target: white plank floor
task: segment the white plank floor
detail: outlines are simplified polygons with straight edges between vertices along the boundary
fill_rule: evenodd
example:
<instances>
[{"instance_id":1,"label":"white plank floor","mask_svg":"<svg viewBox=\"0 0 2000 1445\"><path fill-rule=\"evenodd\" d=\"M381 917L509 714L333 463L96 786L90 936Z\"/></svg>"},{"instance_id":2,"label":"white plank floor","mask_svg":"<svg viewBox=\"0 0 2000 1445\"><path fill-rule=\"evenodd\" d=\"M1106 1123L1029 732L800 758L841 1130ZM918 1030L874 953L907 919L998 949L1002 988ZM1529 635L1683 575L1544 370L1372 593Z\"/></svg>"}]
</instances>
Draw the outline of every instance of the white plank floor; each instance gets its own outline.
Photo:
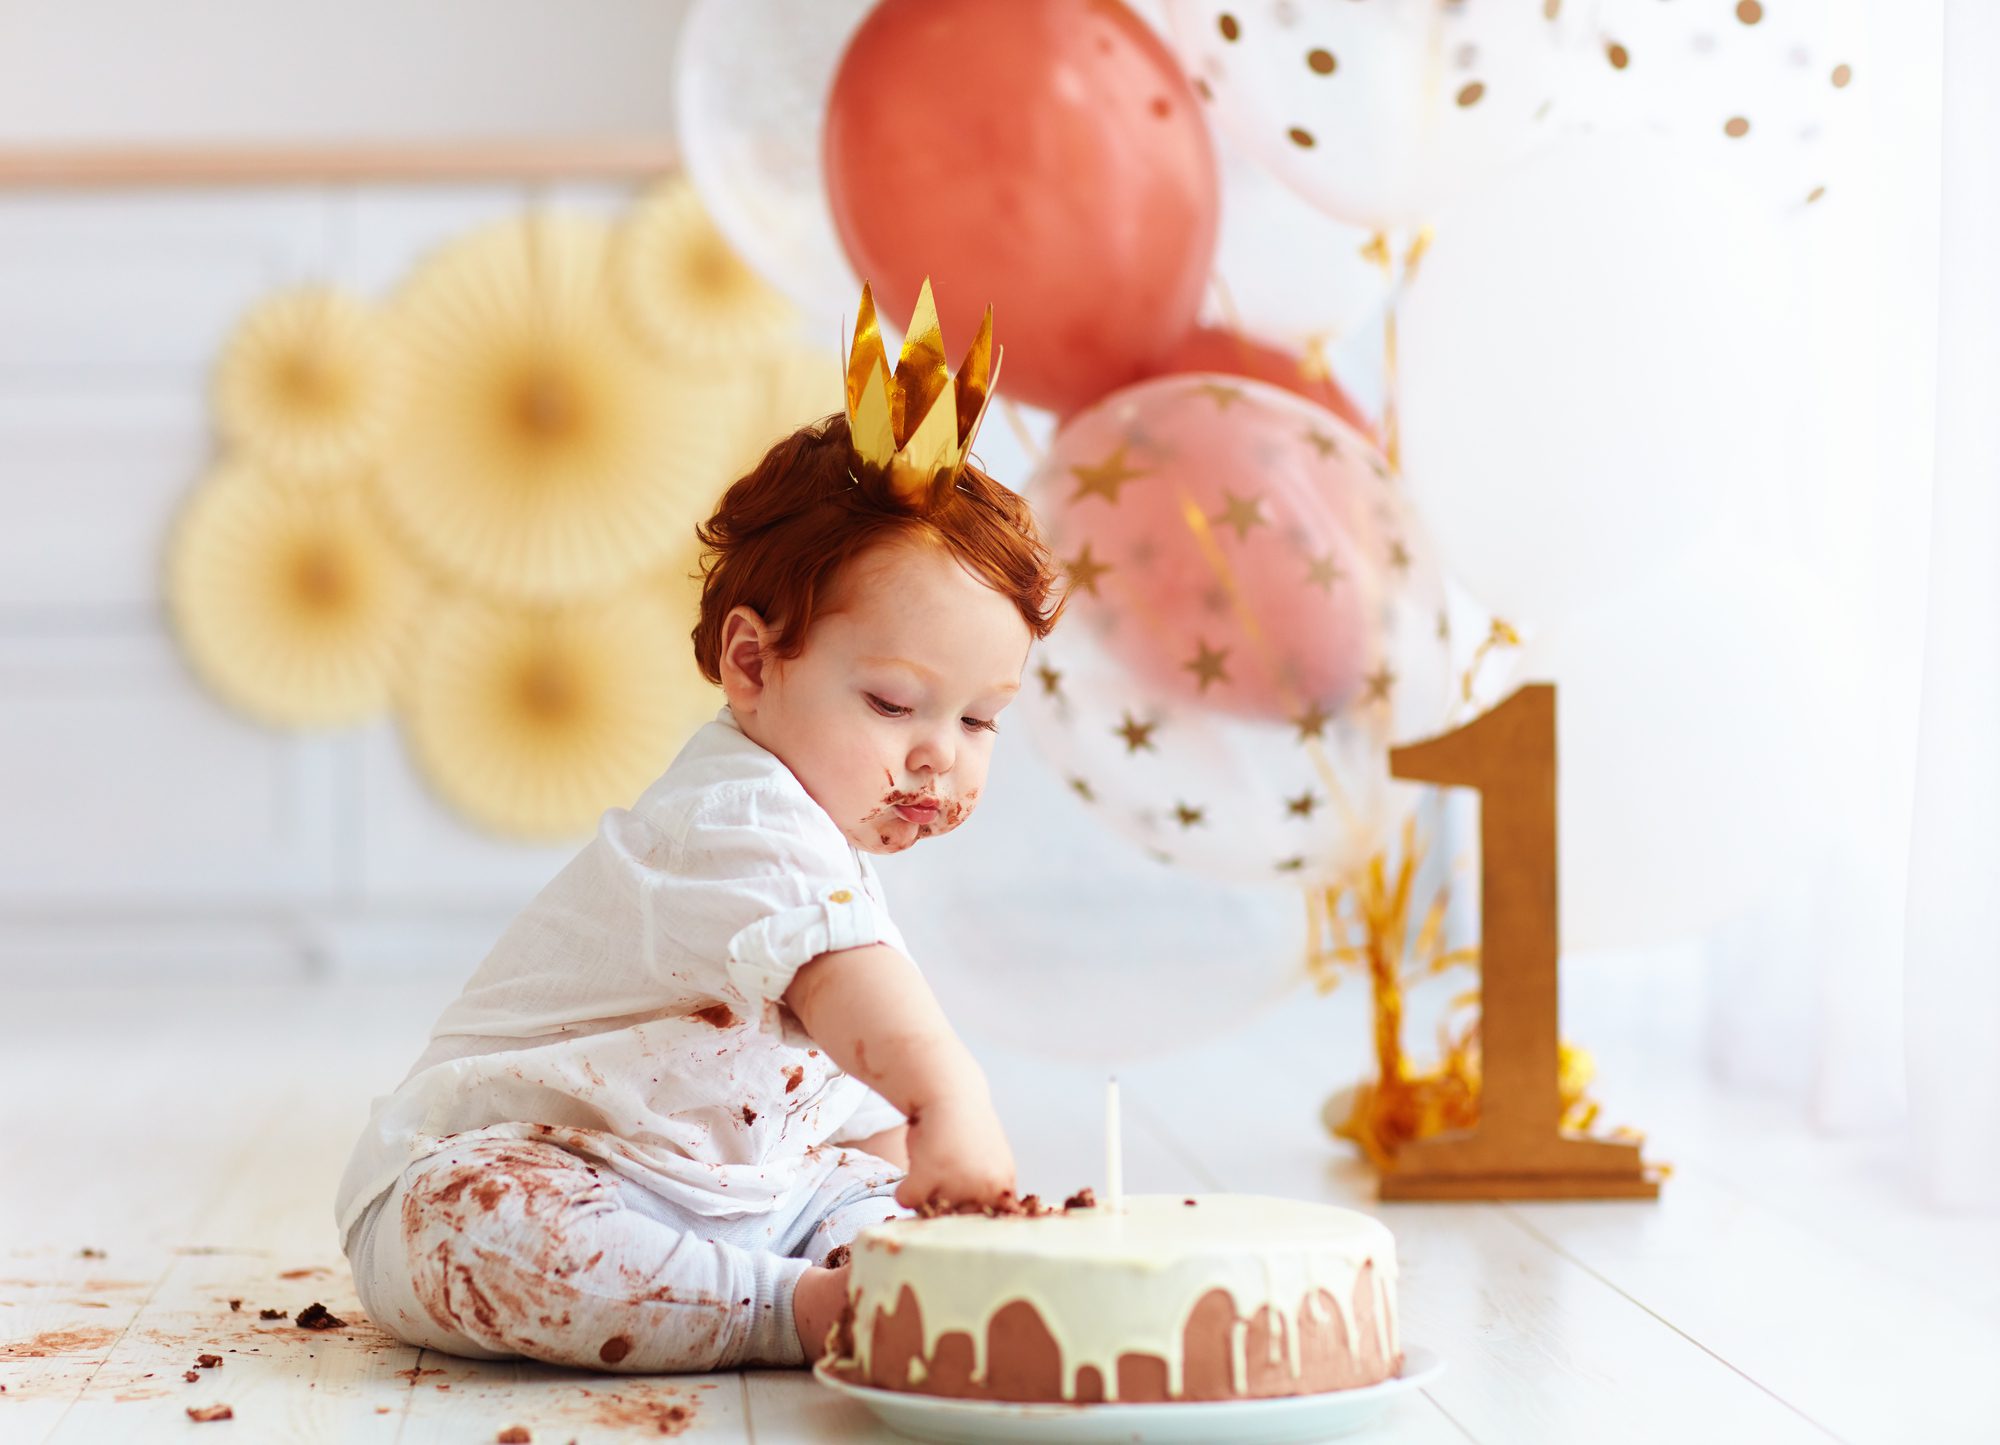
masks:
<instances>
[{"instance_id":1,"label":"white plank floor","mask_svg":"<svg viewBox=\"0 0 2000 1445\"><path fill-rule=\"evenodd\" d=\"M762 1442L879 1439L869 1415L791 1371L640 1379L457 1360L403 1348L361 1316L331 1225L331 1191L369 1097L399 1079L447 989L437 985L145 991L9 990L0 1025L0 1442L97 1442L180 1438L331 1442L486 1442L516 1424L542 1443L655 1437ZM1130 1191L1238 1189L1324 1199L1377 1211L1399 1238L1405 1335L1442 1353L1448 1371L1366 1438L1384 1442L1883 1442L2000 1442L2000 1219L1932 1216L1908 1203L1892 1141L1816 1140L1774 1105L1720 1098L1674 1068L1625 1067L1599 1089L1615 1117L1644 1124L1676 1170L1659 1204L1376 1205L1368 1175L1317 1127L1320 1098L1354 1073L1355 1050L1328 1046L1329 1015L1303 997L1299 1006L1199 1052L1120 1071ZM1100 1179L1102 1073L984 1052L1027 1188L1058 1194ZM349 1323L325 1334L258 1317L264 1307L295 1312L317 1299ZM187 1406L229 1404L231 1424L195 1425ZM204 1351L225 1362L182 1378Z\"/></svg>"}]
</instances>

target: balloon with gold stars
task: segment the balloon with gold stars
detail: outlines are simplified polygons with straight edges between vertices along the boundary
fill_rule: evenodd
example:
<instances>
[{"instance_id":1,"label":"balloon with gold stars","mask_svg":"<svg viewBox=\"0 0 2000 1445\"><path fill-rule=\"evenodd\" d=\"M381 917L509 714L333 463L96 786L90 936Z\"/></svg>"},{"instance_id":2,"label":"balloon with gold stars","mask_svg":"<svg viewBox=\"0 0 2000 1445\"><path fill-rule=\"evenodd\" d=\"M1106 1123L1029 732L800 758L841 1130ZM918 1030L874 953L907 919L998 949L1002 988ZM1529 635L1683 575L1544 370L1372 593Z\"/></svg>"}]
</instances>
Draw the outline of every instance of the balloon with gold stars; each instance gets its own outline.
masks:
<instances>
[{"instance_id":1,"label":"balloon with gold stars","mask_svg":"<svg viewBox=\"0 0 2000 1445\"><path fill-rule=\"evenodd\" d=\"M1366 3L1298 3L1292 0L1166 0L1174 46L1202 98L1230 136L1260 164L1328 215L1375 228L1427 223L1466 185L1529 148L1547 124L1579 21L1583 0L1509 0L1467 5L1453 0L1370 0Z\"/></svg>"},{"instance_id":2,"label":"balloon with gold stars","mask_svg":"<svg viewBox=\"0 0 2000 1445\"><path fill-rule=\"evenodd\" d=\"M1327 880L1366 857L1404 816L1414 791L1387 779L1387 747L1440 729L1452 697L1441 578L1427 540L1374 444L1327 411L1272 385L1211 373L1151 380L1115 393L1062 428L1028 488L1069 580L1069 614L1031 663L1024 707L1036 737L1080 797L1160 859L1228 878Z\"/></svg>"}]
</instances>

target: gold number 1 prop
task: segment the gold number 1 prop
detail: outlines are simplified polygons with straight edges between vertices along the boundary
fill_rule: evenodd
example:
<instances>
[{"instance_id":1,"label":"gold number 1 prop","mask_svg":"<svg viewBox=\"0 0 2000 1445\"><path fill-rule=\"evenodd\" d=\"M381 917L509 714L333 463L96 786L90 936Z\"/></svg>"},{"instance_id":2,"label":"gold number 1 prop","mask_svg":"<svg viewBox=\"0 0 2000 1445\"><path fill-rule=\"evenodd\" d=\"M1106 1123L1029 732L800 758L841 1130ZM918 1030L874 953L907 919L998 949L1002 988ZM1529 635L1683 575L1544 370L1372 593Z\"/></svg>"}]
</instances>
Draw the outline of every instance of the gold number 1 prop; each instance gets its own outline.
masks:
<instances>
[{"instance_id":1,"label":"gold number 1 prop","mask_svg":"<svg viewBox=\"0 0 2000 1445\"><path fill-rule=\"evenodd\" d=\"M1558 906L1556 688L1543 682L1522 687L1490 711L1450 733L1392 750L1389 769L1396 778L1476 788L1481 797L1482 920L1479 1121L1475 1128L1415 1141L1399 1149L1378 1190L1383 1199L1658 1197L1658 1179L1645 1171L1638 1144L1562 1134L1558 1073Z\"/></svg>"}]
</instances>

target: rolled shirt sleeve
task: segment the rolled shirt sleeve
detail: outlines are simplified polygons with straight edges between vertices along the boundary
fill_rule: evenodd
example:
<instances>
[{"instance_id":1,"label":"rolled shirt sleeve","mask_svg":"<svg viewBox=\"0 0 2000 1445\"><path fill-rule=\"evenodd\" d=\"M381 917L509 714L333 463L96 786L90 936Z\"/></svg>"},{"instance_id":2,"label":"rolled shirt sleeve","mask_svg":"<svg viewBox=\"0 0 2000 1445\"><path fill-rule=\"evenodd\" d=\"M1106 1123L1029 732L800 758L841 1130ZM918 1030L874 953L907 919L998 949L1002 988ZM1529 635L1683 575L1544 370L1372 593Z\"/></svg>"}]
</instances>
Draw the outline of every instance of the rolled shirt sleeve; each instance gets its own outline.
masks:
<instances>
[{"instance_id":1,"label":"rolled shirt sleeve","mask_svg":"<svg viewBox=\"0 0 2000 1445\"><path fill-rule=\"evenodd\" d=\"M647 967L685 982L706 972L711 989L757 1010L781 998L801 966L823 954L894 939L893 926L866 889L861 864L853 846L789 773L780 778L729 782L707 791L671 834L635 814L607 818L604 830L639 893Z\"/></svg>"}]
</instances>

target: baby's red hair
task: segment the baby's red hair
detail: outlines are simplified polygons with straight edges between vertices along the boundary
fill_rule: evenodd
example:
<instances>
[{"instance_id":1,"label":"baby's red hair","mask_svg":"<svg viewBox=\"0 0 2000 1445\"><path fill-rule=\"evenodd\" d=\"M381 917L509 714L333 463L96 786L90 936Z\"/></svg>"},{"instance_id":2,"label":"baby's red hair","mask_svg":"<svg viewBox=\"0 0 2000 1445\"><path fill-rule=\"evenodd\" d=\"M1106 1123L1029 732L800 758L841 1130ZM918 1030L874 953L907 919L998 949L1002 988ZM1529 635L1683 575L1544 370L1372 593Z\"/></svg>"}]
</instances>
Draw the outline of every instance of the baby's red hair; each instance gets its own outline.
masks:
<instances>
[{"instance_id":1,"label":"baby's red hair","mask_svg":"<svg viewBox=\"0 0 2000 1445\"><path fill-rule=\"evenodd\" d=\"M1014 604L1034 637L1046 637L1062 611L1058 565L1041 539L1027 501L968 463L927 508L903 499L877 474L853 464L845 415L837 414L801 428L772 446L755 468L728 488L709 520L698 527L703 582L700 615L692 633L696 662L710 682L719 682L722 621L738 604L752 608L775 630L765 655L781 659L799 656L815 617L830 604L843 571L857 556L879 544L898 540L945 548L972 573Z\"/></svg>"}]
</instances>

